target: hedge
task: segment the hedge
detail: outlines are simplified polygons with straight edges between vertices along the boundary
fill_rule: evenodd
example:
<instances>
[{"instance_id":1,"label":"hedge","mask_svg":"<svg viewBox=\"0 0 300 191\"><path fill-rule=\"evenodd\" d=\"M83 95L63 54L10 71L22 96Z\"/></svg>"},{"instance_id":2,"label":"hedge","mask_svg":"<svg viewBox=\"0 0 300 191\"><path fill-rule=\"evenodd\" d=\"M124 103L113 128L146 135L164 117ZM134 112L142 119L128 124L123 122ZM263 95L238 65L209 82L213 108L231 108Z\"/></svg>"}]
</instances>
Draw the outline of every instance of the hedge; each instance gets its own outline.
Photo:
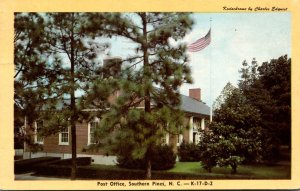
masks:
<instances>
[{"instance_id":1,"label":"hedge","mask_svg":"<svg viewBox=\"0 0 300 191\"><path fill-rule=\"evenodd\" d=\"M25 173L27 172L40 170L40 169L46 167L44 166L54 165L62 167L63 166L71 166L71 160L73 159L65 159L61 160L60 157L38 157L40 158L27 159L23 160L15 161L15 166L14 170L15 174ZM86 166L91 165L91 157L77 157L77 166Z\"/></svg>"},{"instance_id":2,"label":"hedge","mask_svg":"<svg viewBox=\"0 0 300 191\"><path fill-rule=\"evenodd\" d=\"M200 161L201 157L201 152L198 145L196 145L192 143L187 143L183 142L178 148L178 153L179 161L184 162L196 162Z\"/></svg>"},{"instance_id":3,"label":"hedge","mask_svg":"<svg viewBox=\"0 0 300 191\"><path fill-rule=\"evenodd\" d=\"M24 173L32 171L34 171L37 166L41 164L46 163L58 161L60 160L60 157L39 157L41 158L36 158L20 160L14 162L14 172L15 174Z\"/></svg>"},{"instance_id":4,"label":"hedge","mask_svg":"<svg viewBox=\"0 0 300 191\"><path fill-rule=\"evenodd\" d=\"M86 166L91 165L91 157L77 157L76 160L77 166ZM65 159L53 162L50 164L59 165L72 165L72 160L70 157L69 159Z\"/></svg>"},{"instance_id":5,"label":"hedge","mask_svg":"<svg viewBox=\"0 0 300 191\"><path fill-rule=\"evenodd\" d=\"M176 162L176 156L173 151L172 147L167 145L159 145L154 147L152 155L151 165L153 170L165 170L173 168ZM127 153L126 155L122 156L118 156L117 160L118 164L119 167L131 169L146 169L146 166L147 162L145 158L141 159L134 159Z\"/></svg>"}]
</instances>

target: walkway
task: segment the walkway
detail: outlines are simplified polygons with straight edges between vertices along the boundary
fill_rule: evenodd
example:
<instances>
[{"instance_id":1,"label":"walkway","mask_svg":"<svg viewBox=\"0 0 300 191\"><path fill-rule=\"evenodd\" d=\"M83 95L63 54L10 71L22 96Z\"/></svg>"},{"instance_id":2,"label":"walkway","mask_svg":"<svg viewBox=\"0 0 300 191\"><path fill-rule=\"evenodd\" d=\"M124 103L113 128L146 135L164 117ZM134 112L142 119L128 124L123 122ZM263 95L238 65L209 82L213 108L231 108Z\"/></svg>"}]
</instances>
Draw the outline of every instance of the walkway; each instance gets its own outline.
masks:
<instances>
[{"instance_id":1,"label":"walkway","mask_svg":"<svg viewBox=\"0 0 300 191\"><path fill-rule=\"evenodd\" d=\"M68 179L62 178L48 177L36 176L32 175L35 173L31 172L29 173L19 174L15 174L15 180L70 180Z\"/></svg>"}]
</instances>

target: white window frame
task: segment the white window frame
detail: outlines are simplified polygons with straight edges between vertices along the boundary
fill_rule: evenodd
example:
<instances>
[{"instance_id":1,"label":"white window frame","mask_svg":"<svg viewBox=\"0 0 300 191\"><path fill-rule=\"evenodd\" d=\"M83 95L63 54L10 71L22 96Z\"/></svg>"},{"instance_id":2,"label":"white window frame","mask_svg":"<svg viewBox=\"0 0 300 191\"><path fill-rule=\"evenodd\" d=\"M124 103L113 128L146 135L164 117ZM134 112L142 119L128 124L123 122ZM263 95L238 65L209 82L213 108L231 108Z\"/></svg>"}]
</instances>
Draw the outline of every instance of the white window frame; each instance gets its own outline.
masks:
<instances>
[{"instance_id":1,"label":"white window frame","mask_svg":"<svg viewBox=\"0 0 300 191\"><path fill-rule=\"evenodd\" d=\"M69 145L70 141L70 127L67 127L68 131L68 142L62 142L61 138L62 140L62 132L59 132L59 145ZM63 133L65 133L64 131Z\"/></svg>"},{"instance_id":2,"label":"white window frame","mask_svg":"<svg viewBox=\"0 0 300 191\"><path fill-rule=\"evenodd\" d=\"M94 123L99 123L100 121L100 119L96 117L94 119L88 123L88 140L87 145L95 144L97 143L92 143L91 140L91 124Z\"/></svg>"},{"instance_id":3,"label":"white window frame","mask_svg":"<svg viewBox=\"0 0 300 191\"><path fill-rule=\"evenodd\" d=\"M169 141L170 137L169 133L166 133L165 137L165 141L166 145L169 145L170 143L170 139Z\"/></svg>"},{"instance_id":4,"label":"white window frame","mask_svg":"<svg viewBox=\"0 0 300 191\"><path fill-rule=\"evenodd\" d=\"M41 141L38 141L38 123L39 122L35 121L34 134L34 143L40 144L44 144L44 139L43 137ZM41 121L42 123L44 122L42 121Z\"/></svg>"},{"instance_id":5,"label":"white window frame","mask_svg":"<svg viewBox=\"0 0 300 191\"><path fill-rule=\"evenodd\" d=\"M183 140L183 134L179 134L177 138L177 146L180 146L182 144Z\"/></svg>"},{"instance_id":6,"label":"white window frame","mask_svg":"<svg viewBox=\"0 0 300 191\"><path fill-rule=\"evenodd\" d=\"M193 118L193 130L195 131L199 131L197 130L201 129L201 119L195 118Z\"/></svg>"},{"instance_id":7,"label":"white window frame","mask_svg":"<svg viewBox=\"0 0 300 191\"><path fill-rule=\"evenodd\" d=\"M167 133L162 137L161 138L161 145L169 145L169 133Z\"/></svg>"}]
</instances>

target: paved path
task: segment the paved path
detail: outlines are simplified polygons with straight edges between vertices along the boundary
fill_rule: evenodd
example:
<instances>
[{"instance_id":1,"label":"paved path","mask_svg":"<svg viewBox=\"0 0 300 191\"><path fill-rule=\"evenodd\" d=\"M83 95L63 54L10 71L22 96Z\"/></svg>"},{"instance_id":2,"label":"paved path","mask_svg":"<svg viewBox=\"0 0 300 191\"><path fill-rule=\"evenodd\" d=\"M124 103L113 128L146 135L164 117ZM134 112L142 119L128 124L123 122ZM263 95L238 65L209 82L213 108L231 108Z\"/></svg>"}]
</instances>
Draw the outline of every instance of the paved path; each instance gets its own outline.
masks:
<instances>
[{"instance_id":1,"label":"paved path","mask_svg":"<svg viewBox=\"0 0 300 191\"><path fill-rule=\"evenodd\" d=\"M30 172L31 173L17 174L15 176L15 180L68 180L70 179L61 178L47 177L37 176L33 176L34 173Z\"/></svg>"}]
</instances>

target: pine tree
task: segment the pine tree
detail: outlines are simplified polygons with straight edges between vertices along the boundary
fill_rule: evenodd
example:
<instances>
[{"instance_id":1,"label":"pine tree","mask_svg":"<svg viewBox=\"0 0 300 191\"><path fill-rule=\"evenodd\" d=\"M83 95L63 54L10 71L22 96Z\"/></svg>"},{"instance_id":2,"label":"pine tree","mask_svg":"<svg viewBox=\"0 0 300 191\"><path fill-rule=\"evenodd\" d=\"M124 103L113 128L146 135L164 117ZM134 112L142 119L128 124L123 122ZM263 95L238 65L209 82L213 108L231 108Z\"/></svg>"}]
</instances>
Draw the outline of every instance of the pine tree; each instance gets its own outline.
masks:
<instances>
[{"instance_id":1,"label":"pine tree","mask_svg":"<svg viewBox=\"0 0 300 191\"><path fill-rule=\"evenodd\" d=\"M105 50L105 47L89 38L83 30L87 18L85 14L79 13L52 13L46 15L48 20L46 27L46 34L48 50L50 57L54 58L52 65L53 73L56 77L56 82L51 86L49 98L55 97L58 98L62 101L67 98L70 99L70 103L65 103L65 106L62 111L63 115L57 113L51 119L51 126L53 127L57 125L56 123L61 123L61 128L68 128L65 124L70 125L71 129L72 157L72 164L71 179L76 179L76 125L82 112L77 102L76 92L84 91L87 86L92 83L94 79L98 77L97 73L100 69L100 64L95 63L94 59L97 55L97 51ZM64 121L69 118L68 122Z\"/></svg>"},{"instance_id":2,"label":"pine tree","mask_svg":"<svg viewBox=\"0 0 300 191\"><path fill-rule=\"evenodd\" d=\"M41 53L44 47L42 45L44 41L43 37L44 33L44 19L39 14L33 13L16 13L14 21L15 32L14 35L14 62L15 66L14 85L14 121L15 143L19 142L19 145L25 143L31 151L36 149L38 145L34 144L33 140L29 133L25 134L25 122L27 130L34 132L34 127L33 123L38 117L38 115L43 103L43 99L41 95L44 90L44 88L38 85L46 76L45 70L40 70L40 68L45 68L45 59L42 58Z\"/></svg>"},{"instance_id":3,"label":"pine tree","mask_svg":"<svg viewBox=\"0 0 300 191\"><path fill-rule=\"evenodd\" d=\"M213 106L213 110L220 109L221 105L224 104L226 99L232 94L233 90L237 89L235 88L237 87L234 87L229 81L224 87L221 92L219 96L218 96L214 102Z\"/></svg>"},{"instance_id":4,"label":"pine tree","mask_svg":"<svg viewBox=\"0 0 300 191\"><path fill-rule=\"evenodd\" d=\"M90 24L85 31L94 31L100 27L100 34L114 35L126 38L136 44L136 50L135 54L126 58L122 61L123 66L122 76L118 79L110 79L110 81L116 83L121 93L115 103L111 105L109 112L102 116L102 120L98 132L100 142L104 143L103 137L112 131L112 129L117 128L116 135L113 139L107 137L106 145L110 145L110 150L118 154L122 153L122 149L126 146L131 147L131 155L135 158L141 158L146 157L147 163L146 178L151 180L151 164L153 149L155 145L159 144L164 132L176 133L178 127L182 122L183 113L179 111L178 107L180 103L179 88L184 82L191 83L190 69L187 65L187 58L185 45L181 43L177 45L171 45L170 39L178 40L182 39L191 27L192 23L188 13L142 13L130 13L94 14L89 18Z\"/></svg>"},{"instance_id":5,"label":"pine tree","mask_svg":"<svg viewBox=\"0 0 300 191\"><path fill-rule=\"evenodd\" d=\"M25 82L30 82L31 96L38 96L41 104L28 100L27 103L33 105L32 112L36 111L37 115L33 120L40 118L44 121L44 126L40 135L46 136L57 133L66 128L71 127L72 161L71 179L76 179L76 123L80 120L83 113L82 109L77 100L84 91L98 76L101 66L95 60L98 53L104 50L106 46L99 43L90 38L84 33L83 29L87 18L85 14L79 13L49 13L47 14L35 14L39 19L43 20L42 24L34 32L42 31L39 35L37 43L35 40L36 35L28 35L21 38L25 38L24 43L20 43L22 47L27 42L36 42L40 48L40 52L35 56L35 51L31 52L26 55L27 60L25 60L26 65L20 65L17 58L17 72L22 71L22 77L26 77ZM18 87L16 95L26 98L21 92ZM30 74L26 75L24 74L29 71L21 68L28 65ZM26 23L30 24L27 19L22 24L26 26ZM34 107L39 106L39 111ZM16 54L18 57L23 55ZM35 60L30 59L34 56ZM20 35L16 32L16 36Z\"/></svg>"}]
</instances>

